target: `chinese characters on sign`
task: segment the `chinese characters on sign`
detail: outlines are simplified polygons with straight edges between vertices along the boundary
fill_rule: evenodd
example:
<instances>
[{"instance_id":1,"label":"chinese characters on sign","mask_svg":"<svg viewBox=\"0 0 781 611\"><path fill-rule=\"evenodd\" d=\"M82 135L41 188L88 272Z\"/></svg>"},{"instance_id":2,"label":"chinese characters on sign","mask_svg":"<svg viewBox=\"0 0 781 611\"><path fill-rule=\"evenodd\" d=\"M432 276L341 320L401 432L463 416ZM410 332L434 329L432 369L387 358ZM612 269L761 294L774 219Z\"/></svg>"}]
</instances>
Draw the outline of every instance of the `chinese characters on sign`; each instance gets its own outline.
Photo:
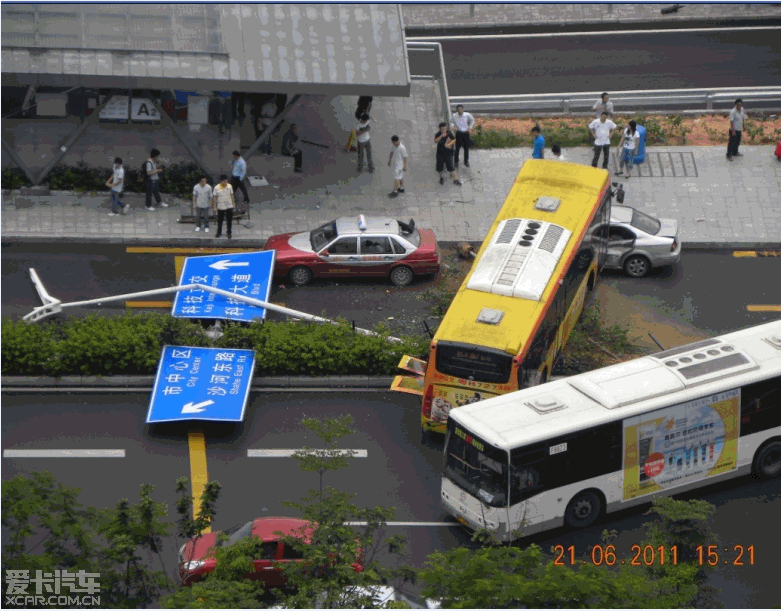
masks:
<instances>
[{"instance_id":1,"label":"chinese characters on sign","mask_svg":"<svg viewBox=\"0 0 781 611\"><path fill-rule=\"evenodd\" d=\"M199 257L189 257L185 260L179 285L194 284L202 284L266 302L269 296L274 263L275 250ZM171 315L179 317L237 320L247 322L260 318L265 318L266 309L201 289L177 292Z\"/></svg>"},{"instance_id":2,"label":"chinese characters on sign","mask_svg":"<svg viewBox=\"0 0 781 611\"><path fill-rule=\"evenodd\" d=\"M254 351L246 350L165 346L158 369L146 423L152 423L191 419L221 421L242 421L254 369Z\"/></svg>"},{"instance_id":3,"label":"chinese characters on sign","mask_svg":"<svg viewBox=\"0 0 781 611\"><path fill-rule=\"evenodd\" d=\"M101 607L100 597L94 595L100 593L99 573L89 573L83 570L76 572L70 572L66 570L55 570L51 572L35 571L33 577L30 570L18 570L6 569L6 587L4 608L15 606L56 606L71 607L92 606ZM27 592L32 585L36 586L34 594ZM86 595L79 597L74 594L81 594Z\"/></svg>"}]
</instances>

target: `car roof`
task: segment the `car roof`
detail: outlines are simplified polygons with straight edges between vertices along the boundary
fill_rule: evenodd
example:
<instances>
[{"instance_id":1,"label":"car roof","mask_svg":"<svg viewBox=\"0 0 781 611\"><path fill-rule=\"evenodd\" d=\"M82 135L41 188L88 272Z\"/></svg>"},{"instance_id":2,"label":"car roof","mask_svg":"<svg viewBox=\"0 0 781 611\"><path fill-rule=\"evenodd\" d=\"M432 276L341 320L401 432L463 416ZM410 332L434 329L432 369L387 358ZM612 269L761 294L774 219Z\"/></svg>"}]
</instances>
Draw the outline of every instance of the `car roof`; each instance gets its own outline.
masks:
<instances>
[{"instance_id":1,"label":"car roof","mask_svg":"<svg viewBox=\"0 0 781 611\"><path fill-rule=\"evenodd\" d=\"M266 518L258 518L253 521L252 532L254 536L264 540L278 540L281 536L290 535L298 535L303 527L309 526L311 523L306 520L296 518L278 517L270 517ZM281 534L274 534L280 532Z\"/></svg>"},{"instance_id":2,"label":"car roof","mask_svg":"<svg viewBox=\"0 0 781 611\"><path fill-rule=\"evenodd\" d=\"M611 222L616 223L630 223L633 215L634 209L628 206L615 206L615 205L611 207Z\"/></svg>"},{"instance_id":3,"label":"car roof","mask_svg":"<svg viewBox=\"0 0 781 611\"><path fill-rule=\"evenodd\" d=\"M344 217L335 220L336 224L337 234L341 236L346 235L377 234L384 234L399 235L399 227L398 223L395 219L388 217L379 217L364 215L367 229L361 230L358 225L359 221L358 216Z\"/></svg>"}]
</instances>

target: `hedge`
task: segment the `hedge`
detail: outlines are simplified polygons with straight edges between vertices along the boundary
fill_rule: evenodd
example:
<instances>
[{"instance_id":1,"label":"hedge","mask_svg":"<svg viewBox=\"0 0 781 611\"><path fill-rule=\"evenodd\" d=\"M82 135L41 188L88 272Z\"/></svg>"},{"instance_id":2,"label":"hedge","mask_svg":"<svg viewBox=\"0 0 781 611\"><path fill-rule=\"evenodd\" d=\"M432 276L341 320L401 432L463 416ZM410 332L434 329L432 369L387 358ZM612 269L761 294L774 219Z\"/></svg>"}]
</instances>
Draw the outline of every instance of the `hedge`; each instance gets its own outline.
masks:
<instances>
[{"instance_id":1,"label":"hedge","mask_svg":"<svg viewBox=\"0 0 781 611\"><path fill-rule=\"evenodd\" d=\"M391 343L384 338L360 335L344 320L337 325L284 322L225 323L223 337L215 341L207 339L199 323L166 315L129 313L111 318L92 315L82 319L51 320L33 324L4 317L2 323L2 375L102 375L154 375L163 345L254 349L257 353L255 372L258 376L285 375L390 375L397 373L397 366L402 355L425 356L429 340L424 337L407 337L400 343Z\"/></svg>"}]
</instances>

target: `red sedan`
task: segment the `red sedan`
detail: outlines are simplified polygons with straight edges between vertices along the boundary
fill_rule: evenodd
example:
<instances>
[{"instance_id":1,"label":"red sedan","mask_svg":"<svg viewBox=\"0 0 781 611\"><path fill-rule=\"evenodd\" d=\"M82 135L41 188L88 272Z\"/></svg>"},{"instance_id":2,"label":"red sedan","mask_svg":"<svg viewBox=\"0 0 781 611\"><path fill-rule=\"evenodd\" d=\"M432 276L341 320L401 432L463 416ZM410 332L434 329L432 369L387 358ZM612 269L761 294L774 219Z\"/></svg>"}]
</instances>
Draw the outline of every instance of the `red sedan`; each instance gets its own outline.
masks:
<instances>
[{"instance_id":1,"label":"red sedan","mask_svg":"<svg viewBox=\"0 0 781 611\"><path fill-rule=\"evenodd\" d=\"M268 587L283 587L287 582L280 568L287 562L303 560L301 552L284 543L280 538L284 536L300 536L304 532L303 541L308 544L309 535L304 529L311 526L310 522L301 519L280 517L269 517L256 519L229 529L205 534L195 541L191 539L180 549L180 574L185 584L190 585L215 570L217 563L213 550L223 546L230 546L245 538L255 537L262 540L261 557L254 560L254 572L248 573L245 578L262 581ZM351 565L356 572L363 572L363 567L359 561ZM227 540L218 540L221 534L227 535Z\"/></svg>"},{"instance_id":2,"label":"red sedan","mask_svg":"<svg viewBox=\"0 0 781 611\"><path fill-rule=\"evenodd\" d=\"M417 229L413 220L406 223L390 218L361 215L357 217L343 217L308 232L275 235L268 239L264 250L276 250L275 263L275 276L289 278L291 283L297 286L307 285L313 277L389 277L396 286L405 286L411 282L414 275L437 274L440 266L440 252L433 232L428 229Z\"/></svg>"}]
</instances>

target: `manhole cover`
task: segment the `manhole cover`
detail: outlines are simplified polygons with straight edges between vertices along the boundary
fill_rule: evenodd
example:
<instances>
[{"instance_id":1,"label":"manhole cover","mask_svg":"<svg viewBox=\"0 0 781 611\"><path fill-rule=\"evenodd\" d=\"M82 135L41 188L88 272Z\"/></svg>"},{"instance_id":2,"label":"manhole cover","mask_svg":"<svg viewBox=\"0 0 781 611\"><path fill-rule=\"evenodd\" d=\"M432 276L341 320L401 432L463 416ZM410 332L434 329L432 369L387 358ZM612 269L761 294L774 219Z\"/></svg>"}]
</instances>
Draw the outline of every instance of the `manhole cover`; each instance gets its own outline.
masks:
<instances>
[{"instance_id":1,"label":"manhole cover","mask_svg":"<svg viewBox=\"0 0 781 611\"><path fill-rule=\"evenodd\" d=\"M693 153L689 152L647 152L643 163L634 165L632 174L641 177L698 177L696 165ZM614 165L616 172L618 169L618 162L614 157Z\"/></svg>"}]
</instances>

